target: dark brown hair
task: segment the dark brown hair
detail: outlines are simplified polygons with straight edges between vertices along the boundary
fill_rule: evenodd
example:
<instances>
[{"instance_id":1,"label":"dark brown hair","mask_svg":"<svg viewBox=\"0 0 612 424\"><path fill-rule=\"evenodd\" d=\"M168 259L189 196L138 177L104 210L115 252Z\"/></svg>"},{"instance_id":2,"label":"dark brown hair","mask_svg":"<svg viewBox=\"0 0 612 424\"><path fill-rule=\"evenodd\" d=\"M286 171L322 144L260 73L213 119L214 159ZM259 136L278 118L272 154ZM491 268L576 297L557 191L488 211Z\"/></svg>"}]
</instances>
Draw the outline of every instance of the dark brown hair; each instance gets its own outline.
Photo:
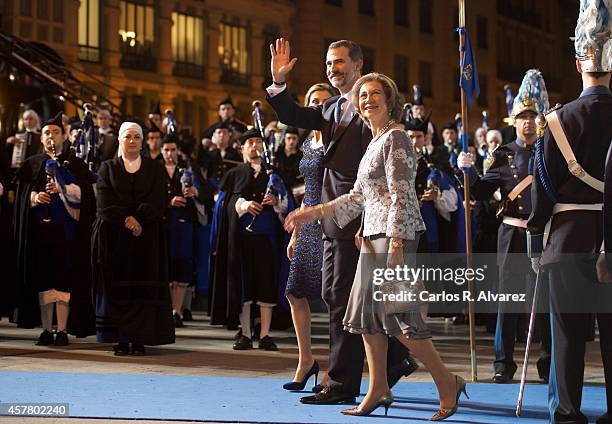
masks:
<instances>
[{"instance_id":1,"label":"dark brown hair","mask_svg":"<svg viewBox=\"0 0 612 424\"><path fill-rule=\"evenodd\" d=\"M348 40L341 40L330 43L328 50L333 49L344 47L349 50L349 57L354 61L363 60L363 53L361 47L356 43L352 41Z\"/></svg>"}]
</instances>

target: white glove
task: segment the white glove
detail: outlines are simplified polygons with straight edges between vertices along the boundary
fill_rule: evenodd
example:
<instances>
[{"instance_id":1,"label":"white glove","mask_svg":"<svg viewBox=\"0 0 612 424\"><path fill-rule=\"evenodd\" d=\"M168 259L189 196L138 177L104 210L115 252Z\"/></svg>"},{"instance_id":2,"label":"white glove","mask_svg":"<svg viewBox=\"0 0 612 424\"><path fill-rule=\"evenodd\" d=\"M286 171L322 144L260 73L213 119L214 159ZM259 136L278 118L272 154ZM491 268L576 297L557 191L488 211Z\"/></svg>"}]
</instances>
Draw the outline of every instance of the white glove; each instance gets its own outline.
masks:
<instances>
[{"instance_id":1,"label":"white glove","mask_svg":"<svg viewBox=\"0 0 612 424\"><path fill-rule=\"evenodd\" d=\"M460 168L469 168L473 166L474 162L472 155L469 153L461 152L458 157L457 162L457 166Z\"/></svg>"},{"instance_id":2,"label":"white glove","mask_svg":"<svg viewBox=\"0 0 612 424\"><path fill-rule=\"evenodd\" d=\"M532 258L531 259L531 264L533 271L537 274L541 267L541 257L534 257Z\"/></svg>"}]
</instances>

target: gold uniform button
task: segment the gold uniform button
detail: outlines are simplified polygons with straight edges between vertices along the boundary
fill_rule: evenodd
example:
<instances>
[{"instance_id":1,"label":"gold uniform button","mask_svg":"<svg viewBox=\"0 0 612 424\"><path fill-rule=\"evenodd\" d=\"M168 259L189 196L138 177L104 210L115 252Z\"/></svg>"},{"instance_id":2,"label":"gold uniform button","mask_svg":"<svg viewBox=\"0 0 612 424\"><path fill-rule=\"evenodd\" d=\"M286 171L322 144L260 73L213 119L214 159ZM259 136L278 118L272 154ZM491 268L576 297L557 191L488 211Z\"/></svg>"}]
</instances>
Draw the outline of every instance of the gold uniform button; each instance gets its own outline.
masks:
<instances>
[{"instance_id":1,"label":"gold uniform button","mask_svg":"<svg viewBox=\"0 0 612 424\"><path fill-rule=\"evenodd\" d=\"M516 164L512 163L514 164L511 164L511 168L514 169L518 168L517 167Z\"/></svg>"},{"instance_id":2,"label":"gold uniform button","mask_svg":"<svg viewBox=\"0 0 612 424\"><path fill-rule=\"evenodd\" d=\"M520 194L518 194L517 197L518 199L522 199L522 195Z\"/></svg>"},{"instance_id":3,"label":"gold uniform button","mask_svg":"<svg viewBox=\"0 0 612 424\"><path fill-rule=\"evenodd\" d=\"M514 173L513 178L518 179L518 175L516 173L515 175Z\"/></svg>"},{"instance_id":4,"label":"gold uniform button","mask_svg":"<svg viewBox=\"0 0 612 424\"><path fill-rule=\"evenodd\" d=\"M522 211L524 209L523 206L519 205L518 207L519 211Z\"/></svg>"}]
</instances>

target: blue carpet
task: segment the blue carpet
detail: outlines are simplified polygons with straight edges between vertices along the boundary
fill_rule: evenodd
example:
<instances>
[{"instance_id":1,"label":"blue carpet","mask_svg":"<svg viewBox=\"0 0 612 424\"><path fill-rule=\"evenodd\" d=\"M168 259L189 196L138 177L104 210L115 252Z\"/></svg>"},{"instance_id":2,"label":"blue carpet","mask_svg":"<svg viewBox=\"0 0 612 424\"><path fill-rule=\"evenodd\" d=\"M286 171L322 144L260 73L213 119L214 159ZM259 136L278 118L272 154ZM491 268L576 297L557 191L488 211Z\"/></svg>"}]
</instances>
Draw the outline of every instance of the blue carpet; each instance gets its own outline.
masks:
<instances>
[{"instance_id":1,"label":"blue carpet","mask_svg":"<svg viewBox=\"0 0 612 424\"><path fill-rule=\"evenodd\" d=\"M298 402L303 393L285 392L281 386L284 380L269 378L249 378L155 375L94 374L82 373L1 371L0 376L0 402L67 402L70 406L70 416L77 417L142 419L196 420L203 421L284 423L364 423L423 422L433 415L437 407L435 386L431 383L400 382L393 390L396 400L389 412L389 418L385 420L382 407L376 411L374 417L349 417L339 414L340 406L307 406ZM518 385L469 384L468 388L469 400L462 398L460 412L445 422L464 423L544 423L548 422L547 385L527 385L522 419L514 417ZM592 420L605 411L605 391L604 387L585 387L583 395L583 412Z\"/></svg>"}]
</instances>

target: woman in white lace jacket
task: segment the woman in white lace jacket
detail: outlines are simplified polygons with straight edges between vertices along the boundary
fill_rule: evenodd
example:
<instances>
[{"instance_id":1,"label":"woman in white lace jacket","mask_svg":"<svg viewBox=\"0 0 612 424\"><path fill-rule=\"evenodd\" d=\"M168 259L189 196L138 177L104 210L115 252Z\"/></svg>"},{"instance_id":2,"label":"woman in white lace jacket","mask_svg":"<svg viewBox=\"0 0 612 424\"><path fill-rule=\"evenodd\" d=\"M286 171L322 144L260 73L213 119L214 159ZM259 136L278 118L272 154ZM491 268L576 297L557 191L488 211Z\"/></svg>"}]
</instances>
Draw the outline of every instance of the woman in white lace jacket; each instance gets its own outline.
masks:
<instances>
[{"instance_id":1,"label":"woman in white lace jacket","mask_svg":"<svg viewBox=\"0 0 612 424\"><path fill-rule=\"evenodd\" d=\"M370 382L368 392L358 407L341 412L350 415L368 415L379 406L384 406L386 412L393 399L386 380L386 362L388 337L396 337L424 363L435 381L440 397L440 408L431 420L442 420L455 413L461 392L465 392L465 380L448 372L431 341L431 337L417 304L401 313L389 313L390 307L373 294L381 287L374 284L371 258L383 256L382 267L393 268L397 265L415 266L415 256L420 234L425 230L414 186L416 170L416 154L402 125L398 124L401 107L398 90L394 82L385 75L372 73L359 78L353 89L354 106L371 129L374 137L360 163L356 182L352 191L327 203L305 208L289 215L284 224L288 231L295 225L319 219L333 219L341 228L363 213L361 253L344 321L344 330L362 334L369 366Z\"/></svg>"}]
</instances>

